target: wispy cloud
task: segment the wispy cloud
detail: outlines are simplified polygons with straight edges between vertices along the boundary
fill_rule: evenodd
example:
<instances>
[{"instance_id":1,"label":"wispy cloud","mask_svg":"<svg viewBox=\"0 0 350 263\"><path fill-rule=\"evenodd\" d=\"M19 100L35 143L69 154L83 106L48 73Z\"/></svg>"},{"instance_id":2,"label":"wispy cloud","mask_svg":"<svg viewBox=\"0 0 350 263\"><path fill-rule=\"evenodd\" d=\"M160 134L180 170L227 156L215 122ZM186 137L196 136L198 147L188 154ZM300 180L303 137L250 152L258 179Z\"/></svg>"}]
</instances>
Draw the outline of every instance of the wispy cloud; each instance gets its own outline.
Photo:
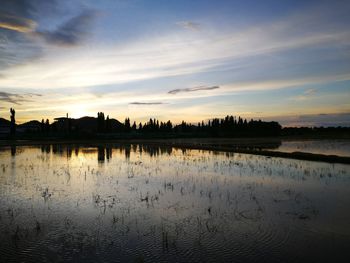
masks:
<instances>
[{"instance_id":1,"label":"wispy cloud","mask_svg":"<svg viewBox=\"0 0 350 263\"><path fill-rule=\"evenodd\" d=\"M176 24L184 28L189 30L198 31L200 29L200 25L201 24L190 21L179 21L181 22L177 22Z\"/></svg>"},{"instance_id":2,"label":"wispy cloud","mask_svg":"<svg viewBox=\"0 0 350 263\"><path fill-rule=\"evenodd\" d=\"M316 93L316 89L312 88L310 89L308 89L303 93L307 95L314 94Z\"/></svg>"},{"instance_id":3,"label":"wispy cloud","mask_svg":"<svg viewBox=\"0 0 350 263\"><path fill-rule=\"evenodd\" d=\"M46 41L51 44L67 46L73 46L80 43L83 38L88 35L90 27L97 14L97 12L93 10L84 10L82 13L70 19L59 26L56 30L52 31L35 31L34 35L42 38Z\"/></svg>"},{"instance_id":4,"label":"wispy cloud","mask_svg":"<svg viewBox=\"0 0 350 263\"><path fill-rule=\"evenodd\" d=\"M29 10L32 10L30 2L26 0L18 1L2 0L0 6L0 70L4 68L8 68L12 66L17 65L29 60L31 58L38 55L38 48L27 38L27 34L35 31L37 24L30 14ZM1 73L1 77L5 77Z\"/></svg>"},{"instance_id":5,"label":"wispy cloud","mask_svg":"<svg viewBox=\"0 0 350 263\"><path fill-rule=\"evenodd\" d=\"M75 9L71 12L65 8L67 1L45 0L1 0L0 9L0 70L11 68L14 66L32 64L37 60L52 52L55 48L54 46L76 46L82 42L91 31L91 27L96 16L97 12L91 9L85 9L79 14ZM67 15L72 17L67 19Z\"/></svg>"},{"instance_id":6,"label":"wispy cloud","mask_svg":"<svg viewBox=\"0 0 350 263\"><path fill-rule=\"evenodd\" d=\"M167 103L159 102L132 102L128 104L133 105L160 105L165 104Z\"/></svg>"},{"instance_id":7,"label":"wispy cloud","mask_svg":"<svg viewBox=\"0 0 350 263\"><path fill-rule=\"evenodd\" d=\"M154 38L148 38L142 41L115 46L101 47L95 50L88 50L57 52L54 61L42 61L23 67L19 67L12 71L5 72L9 77L5 80L0 80L0 85L11 87L31 87L44 88L77 87L125 83L134 81L208 72L224 67L235 65L243 60L248 62L252 59L257 60L257 56L270 56L270 62L276 53L279 57L284 52L311 47L321 47L329 49L342 47L345 52L350 36L348 30L343 29L324 31L308 29L308 25L303 26L308 34L295 32L294 28L296 21L287 21L247 28L239 32L224 32L208 34L201 33L195 36L177 32ZM79 30L67 30L67 34L48 34L48 38L57 43L76 43ZM63 32L70 26L62 26ZM42 76L42 72L46 72L44 79ZM340 55L337 51L333 56ZM294 29L292 34L287 33Z\"/></svg>"},{"instance_id":8,"label":"wispy cloud","mask_svg":"<svg viewBox=\"0 0 350 263\"><path fill-rule=\"evenodd\" d=\"M198 91L211 90L218 89L221 87L217 86L200 86L196 87L189 88L177 89L171 90L167 93L171 94L175 94L183 92L194 92Z\"/></svg>"},{"instance_id":9,"label":"wispy cloud","mask_svg":"<svg viewBox=\"0 0 350 263\"><path fill-rule=\"evenodd\" d=\"M16 31L23 33L33 32L37 26L36 22L30 19L25 18L5 13L0 13L0 28Z\"/></svg>"},{"instance_id":10,"label":"wispy cloud","mask_svg":"<svg viewBox=\"0 0 350 263\"><path fill-rule=\"evenodd\" d=\"M29 98L41 96L41 94L30 93L22 94L9 93L5 92L0 92L0 101L6 102L18 105L21 105L21 102L27 102L31 101Z\"/></svg>"},{"instance_id":11,"label":"wispy cloud","mask_svg":"<svg viewBox=\"0 0 350 263\"><path fill-rule=\"evenodd\" d=\"M144 19L131 20L127 27L119 17L114 17L112 8L108 16L101 18L101 28L96 28L98 33L91 43L83 41L93 29L93 22L96 15L95 11L88 10L78 13L82 6L71 8L74 1L20 0L1 0L0 10L13 17L2 16L0 31L0 90L9 92L0 99L8 103L21 103L20 99L33 100L17 107L18 111L47 113L51 109L62 114L76 106L77 112L107 110L112 110L118 114L125 112L133 114L159 114L159 106L140 107L143 105L161 105L164 100L170 104L161 114L181 117L185 114L204 117L216 110L218 115L238 108L225 98L237 94L247 96L253 91L264 96L270 92L276 94L286 92L277 90L296 87L313 86L318 83L335 90L341 80L350 81L348 69L350 32L346 26L348 18L330 14L322 10L300 10L292 17L272 16L263 23L256 24L254 19L241 26L235 26L235 17L218 19L194 14L193 21L206 21L200 24L190 21L164 23L145 25L137 24ZM52 16L36 10L49 2L57 2L66 12ZM238 110L256 112L261 110L263 99L255 105L249 101ZM53 93L43 98L17 97L30 90L44 94ZM298 105L286 96L279 104L288 103L283 106L277 105L275 111L285 110L289 103ZM90 1L88 5L99 10L108 10L109 5ZM91 88L99 91L100 98L88 93ZM308 91L300 96L315 96L314 91ZM341 103L333 103L332 109L339 109ZM188 105L195 105L196 111L187 110ZM349 104L343 103L343 111L349 109ZM210 100L214 106L203 105ZM305 113L308 105L300 109ZM74 48L62 48L62 46L74 46ZM3 9L4 4L12 8ZM109 92L118 94L110 97ZM132 30L135 25L137 30Z\"/></svg>"},{"instance_id":12,"label":"wispy cloud","mask_svg":"<svg viewBox=\"0 0 350 263\"><path fill-rule=\"evenodd\" d=\"M0 11L0 28L9 30L7 31L2 31L2 35L5 35L9 38L15 38L18 42L17 36L19 35L11 34L11 30L20 33L30 33L35 31L38 25L37 20L39 18L45 17L53 14L57 8L58 1L56 0L46 1L48 0L1 0Z\"/></svg>"},{"instance_id":13,"label":"wispy cloud","mask_svg":"<svg viewBox=\"0 0 350 263\"><path fill-rule=\"evenodd\" d=\"M316 90L317 89L312 88L310 89L305 90L302 94L291 98L293 100L299 101L303 101L313 98L314 94L315 96Z\"/></svg>"},{"instance_id":14,"label":"wispy cloud","mask_svg":"<svg viewBox=\"0 0 350 263\"><path fill-rule=\"evenodd\" d=\"M233 92L256 91L275 90L288 88L295 87L299 87L307 85L316 84L322 84L341 81L346 81L350 80L350 74L329 74L331 75L326 75L314 77L301 78L279 79L274 79L261 81L257 81L235 82L226 84L221 86L222 95L228 92ZM310 89L303 95L311 95L315 93L317 89Z\"/></svg>"}]
</instances>

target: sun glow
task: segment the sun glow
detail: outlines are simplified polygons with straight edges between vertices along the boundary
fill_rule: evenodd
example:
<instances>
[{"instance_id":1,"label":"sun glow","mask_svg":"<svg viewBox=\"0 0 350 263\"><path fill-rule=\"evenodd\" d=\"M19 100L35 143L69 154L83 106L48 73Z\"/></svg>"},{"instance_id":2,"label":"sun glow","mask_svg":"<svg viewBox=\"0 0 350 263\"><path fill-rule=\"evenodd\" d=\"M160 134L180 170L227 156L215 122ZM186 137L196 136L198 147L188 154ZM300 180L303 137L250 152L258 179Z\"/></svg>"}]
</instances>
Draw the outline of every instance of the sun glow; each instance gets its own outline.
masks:
<instances>
[{"instance_id":1,"label":"sun glow","mask_svg":"<svg viewBox=\"0 0 350 263\"><path fill-rule=\"evenodd\" d=\"M78 118L86 116L91 116L92 114L88 109L87 105L83 104L76 104L71 106L67 108L69 108L69 113L68 111L69 117L75 118ZM95 115L94 113L93 115Z\"/></svg>"}]
</instances>

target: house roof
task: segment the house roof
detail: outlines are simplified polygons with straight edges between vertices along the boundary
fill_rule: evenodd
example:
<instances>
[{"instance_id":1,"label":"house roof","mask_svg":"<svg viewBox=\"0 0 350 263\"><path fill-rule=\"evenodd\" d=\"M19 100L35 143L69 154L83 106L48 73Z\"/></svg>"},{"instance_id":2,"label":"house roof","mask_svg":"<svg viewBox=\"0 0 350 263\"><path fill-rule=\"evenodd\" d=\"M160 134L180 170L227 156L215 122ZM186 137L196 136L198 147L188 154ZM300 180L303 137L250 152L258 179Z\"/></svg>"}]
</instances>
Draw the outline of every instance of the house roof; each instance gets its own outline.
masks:
<instances>
[{"instance_id":1,"label":"house roof","mask_svg":"<svg viewBox=\"0 0 350 263\"><path fill-rule=\"evenodd\" d=\"M56 117L58 118L54 118L54 120L61 121L62 120L66 120L71 119L73 118L61 117Z\"/></svg>"}]
</instances>

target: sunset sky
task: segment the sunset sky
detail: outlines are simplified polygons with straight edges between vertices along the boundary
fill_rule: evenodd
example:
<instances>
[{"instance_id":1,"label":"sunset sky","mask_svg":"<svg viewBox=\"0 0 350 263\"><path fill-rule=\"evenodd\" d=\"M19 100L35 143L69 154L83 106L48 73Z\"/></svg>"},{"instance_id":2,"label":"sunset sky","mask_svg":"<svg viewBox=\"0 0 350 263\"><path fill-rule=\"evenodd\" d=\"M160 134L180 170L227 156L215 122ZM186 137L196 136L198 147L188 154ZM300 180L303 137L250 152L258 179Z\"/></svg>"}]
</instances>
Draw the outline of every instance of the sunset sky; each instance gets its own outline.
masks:
<instances>
[{"instance_id":1,"label":"sunset sky","mask_svg":"<svg viewBox=\"0 0 350 263\"><path fill-rule=\"evenodd\" d=\"M71 117L96 116L98 111L122 121L128 116L132 121L145 121L151 117L166 120L195 122L229 114L246 117L277 121L286 126L339 125L350 126L350 1L251 1L147 0L85 1L59 0L0 0L0 116L9 120L9 107L16 108L17 122L21 123L29 120L64 116L68 112Z\"/></svg>"}]
</instances>

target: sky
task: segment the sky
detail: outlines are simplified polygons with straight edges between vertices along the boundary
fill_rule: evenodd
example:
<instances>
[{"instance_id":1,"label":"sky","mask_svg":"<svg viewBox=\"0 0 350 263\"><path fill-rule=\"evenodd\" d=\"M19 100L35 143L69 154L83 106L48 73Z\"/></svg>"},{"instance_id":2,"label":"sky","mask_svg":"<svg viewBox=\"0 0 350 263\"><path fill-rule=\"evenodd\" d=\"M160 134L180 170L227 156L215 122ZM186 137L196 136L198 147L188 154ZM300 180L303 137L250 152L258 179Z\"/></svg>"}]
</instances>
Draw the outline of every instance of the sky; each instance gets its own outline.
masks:
<instances>
[{"instance_id":1,"label":"sky","mask_svg":"<svg viewBox=\"0 0 350 263\"><path fill-rule=\"evenodd\" d=\"M278 121L284 126L350 126L350 1L298 1L247 0L241 1L167 0L83 0L0 0L0 117L9 119L9 108L15 108L17 122L21 123L34 119L53 119L68 114L72 117L95 116L100 110L111 117L122 121L127 117L138 122L154 118L165 121L169 119L176 123L182 121L193 122L231 115L257 119Z\"/></svg>"}]
</instances>

